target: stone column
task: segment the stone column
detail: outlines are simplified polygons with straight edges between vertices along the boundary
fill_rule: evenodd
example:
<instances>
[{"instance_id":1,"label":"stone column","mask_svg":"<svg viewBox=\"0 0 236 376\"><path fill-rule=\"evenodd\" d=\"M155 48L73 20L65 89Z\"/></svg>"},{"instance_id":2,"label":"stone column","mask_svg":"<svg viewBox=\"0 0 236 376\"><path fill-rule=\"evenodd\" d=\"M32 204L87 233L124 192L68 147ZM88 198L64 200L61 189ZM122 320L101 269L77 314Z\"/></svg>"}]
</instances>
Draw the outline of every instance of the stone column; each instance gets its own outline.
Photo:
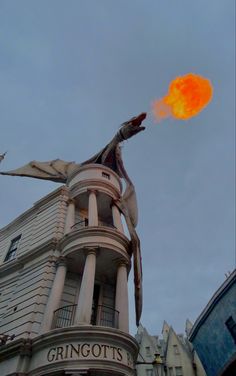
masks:
<instances>
[{"instance_id":1,"label":"stone column","mask_svg":"<svg viewBox=\"0 0 236 376\"><path fill-rule=\"evenodd\" d=\"M96 249L89 249L86 258L83 274L79 295L76 313L75 318L75 325L84 324L90 325L91 319L92 310L93 296L95 276L96 262Z\"/></svg>"},{"instance_id":2,"label":"stone column","mask_svg":"<svg viewBox=\"0 0 236 376\"><path fill-rule=\"evenodd\" d=\"M53 318L54 314L54 311L59 308L60 303L64 287L67 269L66 263L64 258L60 257L58 261L57 262L57 268L56 273L51 290L51 291L46 307L44 314L43 321L41 327L41 333L43 333L49 331L52 327Z\"/></svg>"},{"instance_id":3,"label":"stone column","mask_svg":"<svg viewBox=\"0 0 236 376\"><path fill-rule=\"evenodd\" d=\"M64 230L65 235L71 232L72 231L72 227L75 223L75 203L74 199L69 199L68 202L67 212L66 216L65 227L65 232Z\"/></svg>"},{"instance_id":4,"label":"stone column","mask_svg":"<svg viewBox=\"0 0 236 376\"><path fill-rule=\"evenodd\" d=\"M121 219L121 214L118 208L115 204L112 205L112 209L113 221L114 225L117 229L119 231L122 233L124 233L123 225Z\"/></svg>"},{"instance_id":5,"label":"stone column","mask_svg":"<svg viewBox=\"0 0 236 376\"><path fill-rule=\"evenodd\" d=\"M96 191L94 190L89 190L89 194L88 211L88 225L91 226L98 226L98 215L97 202Z\"/></svg>"},{"instance_id":6,"label":"stone column","mask_svg":"<svg viewBox=\"0 0 236 376\"><path fill-rule=\"evenodd\" d=\"M119 312L118 321L118 329L119 329L127 333L129 333L129 320L128 299L128 284L127 267L126 263L121 261L118 265L117 274L116 290L115 309Z\"/></svg>"}]
</instances>

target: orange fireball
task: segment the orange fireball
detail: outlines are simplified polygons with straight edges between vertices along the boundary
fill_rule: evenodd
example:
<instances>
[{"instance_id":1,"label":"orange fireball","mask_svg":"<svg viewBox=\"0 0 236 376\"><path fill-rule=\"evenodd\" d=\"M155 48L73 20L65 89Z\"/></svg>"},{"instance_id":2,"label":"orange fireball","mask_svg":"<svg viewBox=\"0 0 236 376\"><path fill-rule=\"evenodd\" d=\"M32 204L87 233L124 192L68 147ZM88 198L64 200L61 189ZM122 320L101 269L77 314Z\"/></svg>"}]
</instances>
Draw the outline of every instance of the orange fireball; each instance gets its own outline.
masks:
<instances>
[{"instance_id":1,"label":"orange fireball","mask_svg":"<svg viewBox=\"0 0 236 376\"><path fill-rule=\"evenodd\" d=\"M164 118L171 116L177 119L185 120L190 118L196 115L209 103L212 98L213 92L213 88L211 82L207 79L201 76L191 73L184 76L177 77L170 83L169 88L167 95L153 103L153 111L155 118L159 121Z\"/></svg>"}]
</instances>

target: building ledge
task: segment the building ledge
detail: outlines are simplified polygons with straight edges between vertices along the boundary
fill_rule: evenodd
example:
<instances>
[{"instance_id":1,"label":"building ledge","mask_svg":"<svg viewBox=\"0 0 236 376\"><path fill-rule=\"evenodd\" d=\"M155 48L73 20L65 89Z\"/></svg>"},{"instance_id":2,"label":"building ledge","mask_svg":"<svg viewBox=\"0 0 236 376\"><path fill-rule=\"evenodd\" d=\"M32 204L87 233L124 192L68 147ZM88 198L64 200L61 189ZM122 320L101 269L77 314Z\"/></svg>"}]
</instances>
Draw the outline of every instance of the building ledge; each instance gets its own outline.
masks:
<instances>
[{"instance_id":1,"label":"building ledge","mask_svg":"<svg viewBox=\"0 0 236 376\"><path fill-rule=\"evenodd\" d=\"M101 239L101 243L106 243L106 239L114 240L114 242L121 245L123 249L125 249L128 254L131 255L131 247L130 240L123 234L117 230L109 227L104 226L96 226L92 227L88 226L80 229L77 229L65 235L60 241L58 246L61 251L63 256L66 249L70 248L70 243L73 249L73 243L77 243L77 239L81 243L81 247L84 248L91 244L86 244L86 238L88 239L88 243L93 243L93 237L94 239L94 245L96 242L96 247L99 247L99 242L97 238L100 237ZM75 246L78 250L78 244L75 244Z\"/></svg>"}]
</instances>

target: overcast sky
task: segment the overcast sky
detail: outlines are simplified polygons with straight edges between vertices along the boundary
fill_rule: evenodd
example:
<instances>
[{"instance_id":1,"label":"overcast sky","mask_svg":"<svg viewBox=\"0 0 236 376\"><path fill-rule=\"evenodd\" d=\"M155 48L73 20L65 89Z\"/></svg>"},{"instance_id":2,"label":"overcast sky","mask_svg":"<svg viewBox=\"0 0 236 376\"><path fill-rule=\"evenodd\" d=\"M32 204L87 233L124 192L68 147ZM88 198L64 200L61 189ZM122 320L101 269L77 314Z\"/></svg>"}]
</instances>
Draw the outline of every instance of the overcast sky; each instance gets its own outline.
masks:
<instances>
[{"instance_id":1,"label":"overcast sky","mask_svg":"<svg viewBox=\"0 0 236 376\"><path fill-rule=\"evenodd\" d=\"M144 280L144 304L142 323L152 334L160 333L164 318L178 332L183 332L186 318L194 321L225 278L225 273L235 268L235 243L234 234L235 218L234 183L235 143L234 8L235 0L86 0L20 0L0 0L0 152L9 151L1 166L1 171L17 168L32 160L45 161L59 158L69 161L82 162L97 152L113 137L120 123L141 112L147 111L146 130L124 144L123 155L125 166L136 187L139 209L138 233L141 238ZM176 77L190 72L200 74L210 79L214 87L213 100L200 115L187 121L166 120L157 125L150 111L152 102L167 92L169 82ZM55 183L23 178L1 176L0 181L0 228L8 223L42 197L59 186ZM134 277L130 275L130 306L131 332L135 333L132 282Z\"/></svg>"}]
</instances>

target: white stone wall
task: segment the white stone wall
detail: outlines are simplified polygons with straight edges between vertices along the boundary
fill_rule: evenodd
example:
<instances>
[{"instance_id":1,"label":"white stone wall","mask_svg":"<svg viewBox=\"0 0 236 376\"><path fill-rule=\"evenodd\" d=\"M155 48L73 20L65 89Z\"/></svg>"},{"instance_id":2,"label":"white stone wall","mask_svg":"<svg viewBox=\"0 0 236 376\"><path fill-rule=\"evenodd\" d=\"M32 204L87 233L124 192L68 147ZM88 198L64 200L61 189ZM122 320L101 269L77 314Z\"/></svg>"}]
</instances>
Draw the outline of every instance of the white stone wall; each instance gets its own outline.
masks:
<instances>
[{"instance_id":1,"label":"white stone wall","mask_svg":"<svg viewBox=\"0 0 236 376\"><path fill-rule=\"evenodd\" d=\"M51 239L59 239L63 236L64 232L65 219L67 207L66 202L68 194L66 188L63 187L58 189L39 201L29 210L17 218L7 226L0 230L0 265L3 264L12 240L21 234L21 237L17 251L17 258L24 255L28 252L32 252L37 247L41 246Z\"/></svg>"},{"instance_id":2,"label":"white stone wall","mask_svg":"<svg viewBox=\"0 0 236 376\"><path fill-rule=\"evenodd\" d=\"M27 265L18 272L11 284L9 284L7 279L1 282L1 289L3 293L4 300L2 301L1 310L0 332L12 335L14 334L18 337L32 337L38 334L43 314L48 297L50 288L55 275L55 266L50 262L46 260L43 261L37 260L34 265Z\"/></svg>"},{"instance_id":3,"label":"white stone wall","mask_svg":"<svg viewBox=\"0 0 236 376\"><path fill-rule=\"evenodd\" d=\"M57 241L64 235L64 227L67 207L66 202L68 194L66 188L62 187L53 192L39 201L30 209L0 231L0 333L15 334L17 338L22 337L35 337L39 332L40 326L52 283L55 274L56 266L54 260L54 255L57 256ZM21 238L19 242L15 259L4 262L4 261L12 240L21 233Z\"/></svg>"},{"instance_id":4,"label":"white stone wall","mask_svg":"<svg viewBox=\"0 0 236 376\"><path fill-rule=\"evenodd\" d=\"M0 350L0 358L4 359L4 366L0 365L0 375L5 376L12 373L40 376L65 370L88 368L99 369L112 375L123 373L127 376L135 376L134 363L137 356L137 343L128 333L124 324L128 321L127 274L126 268L129 264L129 242L121 232L104 226L81 229L81 232L65 231L65 227L70 230L78 216L77 210L74 217L77 188L81 195L87 195L87 183L91 189L98 190L103 204L105 195L109 198L106 202L111 214L112 199L118 199L121 188L119 179L113 172L103 177L103 172L109 169L93 166L89 173L82 176L82 180L73 180L69 198L69 189L63 186L39 201L29 210L0 231L0 291L2 295L0 301L0 333L17 336L13 341L9 340ZM86 307L86 320L79 320L71 325L60 328L60 324L53 326L53 312L61 307L78 303L79 308ZM15 259L4 262L5 258L12 240L22 234ZM94 325L90 325L92 301L89 296L100 305L107 306L109 310L95 309L97 316ZM117 324L113 325L114 308L123 314L123 321L116 320ZM115 296L116 290L126 298L123 307ZM92 215L96 212L96 199L89 208ZM93 282L101 286L99 295L97 288L93 296ZM117 277L119 270L123 271L123 284ZM12 358L8 366L8 357ZM84 282L80 288L82 277Z\"/></svg>"}]
</instances>

